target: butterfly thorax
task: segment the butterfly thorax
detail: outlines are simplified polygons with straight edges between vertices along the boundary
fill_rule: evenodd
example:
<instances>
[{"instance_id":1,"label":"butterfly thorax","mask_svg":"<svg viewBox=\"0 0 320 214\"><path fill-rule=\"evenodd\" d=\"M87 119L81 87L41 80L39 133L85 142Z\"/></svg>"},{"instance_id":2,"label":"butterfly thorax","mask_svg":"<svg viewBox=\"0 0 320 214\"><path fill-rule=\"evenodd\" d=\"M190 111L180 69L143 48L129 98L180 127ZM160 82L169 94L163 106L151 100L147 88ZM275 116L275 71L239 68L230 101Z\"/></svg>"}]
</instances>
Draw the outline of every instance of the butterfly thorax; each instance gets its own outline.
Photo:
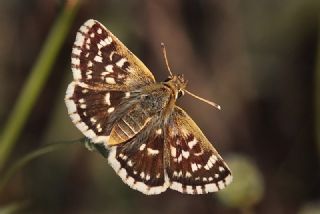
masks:
<instances>
[{"instance_id":1,"label":"butterfly thorax","mask_svg":"<svg viewBox=\"0 0 320 214\"><path fill-rule=\"evenodd\" d=\"M168 78L168 80L163 82L147 85L141 88L137 92L137 97L133 97L135 104L131 104L126 110L124 115L118 119L111 132L110 135L109 145L119 144L127 141L132 138L143 129L150 123L161 123L158 118L162 118L162 124L166 124L166 122L170 117L172 113L175 106L176 101L179 97L183 95L183 91L186 86L186 82L184 79L183 75L175 75ZM133 131L131 132L129 129L129 125Z\"/></svg>"},{"instance_id":2,"label":"butterfly thorax","mask_svg":"<svg viewBox=\"0 0 320 214\"><path fill-rule=\"evenodd\" d=\"M168 102L166 108L163 113L164 118L168 118L173 110L176 100L182 96L183 94L184 96L184 89L186 88L187 82L184 78L183 74L176 74L178 75L169 76L167 80L163 82L162 81L163 86L164 86L169 89L169 97L170 97Z\"/></svg>"}]
</instances>

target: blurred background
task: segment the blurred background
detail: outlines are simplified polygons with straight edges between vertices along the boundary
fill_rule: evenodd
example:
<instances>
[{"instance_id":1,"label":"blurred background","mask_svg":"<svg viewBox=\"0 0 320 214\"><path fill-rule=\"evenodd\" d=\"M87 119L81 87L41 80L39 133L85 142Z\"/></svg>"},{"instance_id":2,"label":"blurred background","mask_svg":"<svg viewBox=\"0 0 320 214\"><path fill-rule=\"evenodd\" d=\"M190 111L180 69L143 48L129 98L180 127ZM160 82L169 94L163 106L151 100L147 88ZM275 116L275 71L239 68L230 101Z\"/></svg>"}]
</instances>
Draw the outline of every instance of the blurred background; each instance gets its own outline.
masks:
<instances>
[{"instance_id":1,"label":"blurred background","mask_svg":"<svg viewBox=\"0 0 320 214\"><path fill-rule=\"evenodd\" d=\"M125 185L100 154L88 151L82 144L69 145L33 160L14 175L0 192L0 211L11 213L10 208L18 206L17 213L215 213L320 213L320 41L320 0L259 0L226 1L212 0L167 0L149 1L83 0L79 6L62 46L50 70L50 74L18 137L4 168L2 176L16 160L48 143L68 141L84 137L70 121L64 102L66 88L71 79L70 56L77 29L89 18L97 19L109 29L134 53L145 63L159 82L167 78L167 73L160 45L161 41L166 44L169 62L174 73L183 73L189 81L188 89L200 96L216 102L222 106L221 112L187 95L178 101L200 127L232 169L235 181L220 193L196 196L184 195L171 190L156 196L146 196ZM0 134L4 128L23 86L43 47L50 30L68 2L60 0L31 0L27 1L0 1Z\"/></svg>"}]
</instances>

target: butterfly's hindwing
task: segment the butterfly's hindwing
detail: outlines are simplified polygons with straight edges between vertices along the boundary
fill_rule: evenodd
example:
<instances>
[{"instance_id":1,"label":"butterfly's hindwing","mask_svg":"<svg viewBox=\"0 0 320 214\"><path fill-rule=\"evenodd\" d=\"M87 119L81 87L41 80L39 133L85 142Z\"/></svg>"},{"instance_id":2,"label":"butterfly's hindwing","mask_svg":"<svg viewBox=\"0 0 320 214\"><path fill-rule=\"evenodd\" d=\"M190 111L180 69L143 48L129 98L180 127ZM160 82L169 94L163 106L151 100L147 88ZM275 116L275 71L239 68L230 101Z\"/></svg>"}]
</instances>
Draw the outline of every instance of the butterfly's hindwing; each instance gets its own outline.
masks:
<instances>
[{"instance_id":1,"label":"butterfly's hindwing","mask_svg":"<svg viewBox=\"0 0 320 214\"><path fill-rule=\"evenodd\" d=\"M158 194L165 191L169 185L169 181L164 169L164 153L163 155L164 147L164 134L163 129L158 126L154 127L148 127L133 138L126 142L125 143L110 147L110 153L108 160L110 164L126 184L127 184L132 188L146 194ZM154 124L158 117L151 122Z\"/></svg>"},{"instance_id":2,"label":"butterfly's hindwing","mask_svg":"<svg viewBox=\"0 0 320 214\"><path fill-rule=\"evenodd\" d=\"M184 193L193 194L200 194L217 191L223 188L231 182L232 178L230 170L217 152L205 137L197 126L187 114L180 107L175 107L174 111L172 115L166 132L167 134L165 141L168 158L167 172L171 182L170 188Z\"/></svg>"},{"instance_id":3,"label":"butterfly's hindwing","mask_svg":"<svg viewBox=\"0 0 320 214\"><path fill-rule=\"evenodd\" d=\"M128 50L114 35L101 24L94 20L89 20L82 25L77 34L72 53L71 63L74 80L84 82L90 85L103 87L111 89L131 89L135 87L155 82L153 76L143 63Z\"/></svg>"},{"instance_id":4,"label":"butterfly's hindwing","mask_svg":"<svg viewBox=\"0 0 320 214\"><path fill-rule=\"evenodd\" d=\"M93 88L93 87L81 82L73 82L69 84L66 95L65 100L68 110L68 112L73 122L76 126L84 135L92 140L92 142L99 143L107 143L112 128L117 118L115 112L119 113L125 111L129 105L131 101L130 96L128 93L120 91L111 91L99 88Z\"/></svg>"}]
</instances>

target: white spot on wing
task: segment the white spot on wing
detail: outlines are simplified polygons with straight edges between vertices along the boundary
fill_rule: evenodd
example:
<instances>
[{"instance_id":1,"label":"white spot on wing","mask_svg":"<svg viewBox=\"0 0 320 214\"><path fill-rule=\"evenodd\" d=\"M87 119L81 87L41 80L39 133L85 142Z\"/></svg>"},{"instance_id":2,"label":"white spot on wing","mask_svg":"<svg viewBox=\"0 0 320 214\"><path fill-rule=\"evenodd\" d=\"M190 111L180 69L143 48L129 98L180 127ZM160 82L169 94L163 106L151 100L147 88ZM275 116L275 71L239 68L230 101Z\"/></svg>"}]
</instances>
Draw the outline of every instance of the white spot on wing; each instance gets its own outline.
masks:
<instances>
[{"instance_id":1,"label":"white spot on wing","mask_svg":"<svg viewBox=\"0 0 320 214\"><path fill-rule=\"evenodd\" d=\"M104 67L106 68L104 69L108 72L106 74L114 73L113 72L113 65L108 65Z\"/></svg>"},{"instance_id":2,"label":"white spot on wing","mask_svg":"<svg viewBox=\"0 0 320 214\"><path fill-rule=\"evenodd\" d=\"M74 90L76 83L75 82L71 82L68 86L67 88L66 95L65 99L69 99L73 96L74 92Z\"/></svg>"},{"instance_id":3,"label":"white spot on wing","mask_svg":"<svg viewBox=\"0 0 320 214\"><path fill-rule=\"evenodd\" d=\"M115 108L113 107L109 107L111 108L108 108L107 112L108 110L108 113L112 113L113 112Z\"/></svg>"},{"instance_id":4,"label":"white spot on wing","mask_svg":"<svg viewBox=\"0 0 320 214\"><path fill-rule=\"evenodd\" d=\"M80 65L80 59L75 57L73 57L72 56L71 61L72 64L77 66Z\"/></svg>"},{"instance_id":5,"label":"white spot on wing","mask_svg":"<svg viewBox=\"0 0 320 214\"><path fill-rule=\"evenodd\" d=\"M212 184L207 184L204 186L205 192L208 192L206 193L211 192L215 192L219 190L216 184L214 183L210 183Z\"/></svg>"},{"instance_id":6,"label":"white spot on wing","mask_svg":"<svg viewBox=\"0 0 320 214\"><path fill-rule=\"evenodd\" d=\"M89 138L94 138L96 136L94 132L92 131L94 130L88 130L84 132L84 135L88 137Z\"/></svg>"},{"instance_id":7,"label":"white spot on wing","mask_svg":"<svg viewBox=\"0 0 320 214\"><path fill-rule=\"evenodd\" d=\"M221 172L226 170L224 168L220 166L219 169L220 173Z\"/></svg>"},{"instance_id":8,"label":"white spot on wing","mask_svg":"<svg viewBox=\"0 0 320 214\"><path fill-rule=\"evenodd\" d=\"M190 172L186 172L186 177L189 178L191 177L191 173Z\"/></svg>"},{"instance_id":9,"label":"white spot on wing","mask_svg":"<svg viewBox=\"0 0 320 214\"><path fill-rule=\"evenodd\" d=\"M81 119L79 115L80 114L75 113L74 114L70 114L70 118L71 117L73 123L76 123L80 121Z\"/></svg>"},{"instance_id":10,"label":"white spot on wing","mask_svg":"<svg viewBox=\"0 0 320 214\"><path fill-rule=\"evenodd\" d=\"M182 150L182 155L185 159L189 159L188 158L190 154L188 151L186 151Z\"/></svg>"},{"instance_id":11,"label":"white spot on wing","mask_svg":"<svg viewBox=\"0 0 320 214\"><path fill-rule=\"evenodd\" d=\"M172 183L170 187L171 189L181 192L183 192L183 188L181 183L176 182L172 182Z\"/></svg>"},{"instance_id":12,"label":"white spot on wing","mask_svg":"<svg viewBox=\"0 0 320 214\"><path fill-rule=\"evenodd\" d=\"M116 64L117 66L121 68L127 60L125 58L121 58Z\"/></svg>"},{"instance_id":13,"label":"white spot on wing","mask_svg":"<svg viewBox=\"0 0 320 214\"><path fill-rule=\"evenodd\" d=\"M76 36L76 39L74 45L79 46L81 47L84 42L85 37L81 34L83 33L78 32Z\"/></svg>"},{"instance_id":14,"label":"white spot on wing","mask_svg":"<svg viewBox=\"0 0 320 214\"><path fill-rule=\"evenodd\" d=\"M77 48L73 48L72 51L73 54L77 56L80 56L81 50Z\"/></svg>"},{"instance_id":15,"label":"white spot on wing","mask_svg":"<svg viewBox=\"0 0 320 214\"><path fill-rule=\"evenodd\" d=\"M146 146L146 144L142 144L139 148L140 151L144 150Z\"/></svg>"},{"instance_id":16,"label":"white spot on wing","mask_svg":"<svg viewBox=\"0 0 320 214\"><path fill-rule=\"evenodd\" d=\"M97 22L95 20L91 19L88 20L83 24L89 28L90 28Z\"/></svg>"},{"instance_id":17,"label":"white spot on wing","mask_svg":"<svg viewBox=\"0 0 320 214\"><path fill-rule=\"evenodd\" d=\"M215 163L217 159L217 157L216 156L212 154L204 167L207 171L208 170L213 167L213 166Z\"/></svg>"},{"instance_id":18,"label":"white spot on wing","mask_svg":"<svg viewBox=\"0 0 320 214\"><path fill-rule=\"evenodd\" d=\"M93 117L91 117L90 120L92 123L96 123L98 121Z\"/></svg>"},{"instance_id":19,"label":"white spot on wing","mask_svg":"<svg viewBox=\"0 0 320 214\"><path fill-rule=\"evenodd\" d=\"M114 78L110 77L106 77L108 78L105 78L106 83L111 84L115 84L116 83Z\"/></svg>"},{"instance_id":20,"label":"white spot on wing","mask_svg":"<svg viewBox=\"0 0 320 214\"><path fill-rule=\"evenodd\" d=\"M225 188L225 185L223 181L219 181L218 183L219 189L221 189Z\"/></svg>"},{"instance_id":21,"label":"white spot on wing","mask_svg":"<svg viewBox=\"0 0 320 214\"><path fill-rule=\"evenodd\" d=\"M102 46L106 46L110 44L111 44L112 40L112 38L108 36L106 39L100 41L100 43Z\"/></svg>"},{"instance_id":22,"label":"white spot on wing","mask_svg":"<svg viewBox=\"0 0 320 214\"><path fill-rule=\"evenodd\" d=\"M88 28L84 25L82 25L79 30L80 31L85 34L88 32Z\"/></svg>"},{"instance_id":23,"label":"white spot on wing","mask_svg":"<svg viewBox=\"0 0 320 214\"><path fill-rule=\"evenodd\" d=\"M100 54L98 55L101 55L101 51L100 50L103 46L99 43L98 42L97 46L99 50Z\"/></svg>"},{"instance_id":24,"label":"white spot on wing","mask_svg":"<svg viewBox=\"0 0 320 214\"><path fill-rule=\"evenodd\" d=\"M147 149L148 153L148 154L153 155L155 155L159 153L159 150L155 150L150 148Z\"/></svg>"},{"instance_id":25,"label":"white spot on wing","mask_svg":"<svg viewBox=\"0 0 320 214\"><path fill-rule=\"evenodd\" d=\"M111 105L110 98L110 93L108 93L110 92L106 93L105 97L105 101L107 105Z\"/></svg>"},{"instance_id":26,"label":"white spot on wing","mask_svg":"<svg viewBox=\"0 0 320 214\"><path fill-rule=\"evenodd\" d=\"M97 63L98 62L102 63L102 57L97 55L97 57L96 55L94 59Z\"/></svg>"},{"instance_id":27,"label":"white spot on wing","mask_svg":"<svg viewBox=\"0 0 320 214\"><path fill-rule=\"evenodd\" d=\"M188 142L188 145L191 150L197 143L197 140L194 138L192 141Z\"/></svg>"},{"instance_id":28,"label":"white spot on wing","mask_svg":"<svg viewBox=\"0 0 320 214\"><path fill-rule=\"evenodd\" d=\"M143 180L145 176L145 174L146 173L142 172L141 171L140 176Z\"/></svg>"},{"instance_id":29,"label":"white spot on wing","mask_svg":"<svg viewBox=\"0 0 320 214\"><path fill-rule=\"evenodd\" d=\"M198 194L202 194L203 193L202 186L196 186L196 190Z\"/></svg>"},{"instance_id":30,"label":"white spot on wing","mask_svg":"<svg viewBox=\"0 0 320 214\"><path fill-rule=\"evenodd\" d=\"M79 122L81 123L77 123L76 126L77 128L85 134L85 133L88 129L88 126L83 122ZM86 137L92 138L92 136L88 136Z\"/></svg>"},{"instance_id":31,"label":"white spot on wing","mask_svg":"<svg viewBox=\"0 0 320 214\"><path fill-rule=\"evenodd\" d=\"M157 135L161 135L162 133L162 129L160 128L161 129L157 129L156 132Z\"/></svg>"},{"instance_id":32,"label":"white spot on wing","mask_svg":"<svg viewBox=\"0 0 320 214\"><path fill-rule=\"evenodd\" d=\"M187 185L185 191L190 194L193 194L194 190L193 192L193 187L191 185Z\"/></svg>"},{"instance_id":33,"label":"white spot on wing","mask_svg":"<svg viewBox=\"0 0 320 214\"><path fill-rule=\"evenodd\" d=\"M147 174L145 179L148 181L149 179L150 181L150 176L151 175Z\"/></svg>"},{"instance_id":34,"label":"white spot on wing","mask_svg":"<svg viewBox=\"0 0 320 214\"><path fill-rule=\"evenodd\" d=\"M192 163L191 166L192 171L194 172L198 170L197 164L196 163Z\"/></svg>"},{"instance_id":35,"label":"white spot on wing","mask_svg":"<svg viewBox=\"0 0 320 214\"><path fill-rule=\"evenodd\" d=\"M74 101L69 99L66 99L65 101L68 111L69 114L71 114L77 111L76 105Z\"/></svg>"},{"instance_id":36,"label":"white spot on wing","mask_svg":"<svg viewBox=\"0 0 320 214\"><path fill-rule=\"evenodd\" d=\"M176 157L176 148L174 146L170 146L171 155L172 157Z\"/></svg>"},{"instance_id":37,"label":"white spot on wing","mask_svg":"<svg viewBox=\"0 0 320 214\"><path fill-rule=\"evenodd\" d=\"M229 174L225 179L226 186L227 185L231 183L233 178L232 175Z\"/></svg>"}]
</instances>

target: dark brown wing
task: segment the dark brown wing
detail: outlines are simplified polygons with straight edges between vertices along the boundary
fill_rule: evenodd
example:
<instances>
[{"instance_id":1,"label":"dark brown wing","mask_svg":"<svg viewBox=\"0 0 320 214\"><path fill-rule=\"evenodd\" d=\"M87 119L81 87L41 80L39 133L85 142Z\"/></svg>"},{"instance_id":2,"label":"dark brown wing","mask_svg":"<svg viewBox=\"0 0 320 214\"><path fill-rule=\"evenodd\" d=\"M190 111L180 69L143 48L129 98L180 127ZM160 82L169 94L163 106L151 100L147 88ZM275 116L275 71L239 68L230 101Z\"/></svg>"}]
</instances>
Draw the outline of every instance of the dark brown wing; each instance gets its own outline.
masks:
<instances>
[{"instance_id":1,"label":"dark brown wing","mask_svg":"<svg viewBox=\"0 0 320 214\"><path fill-rule=\"evenodd\" d=\"M69 115L76 126L83 134L94 142L99 143L104 143L108 141L111 128L116 116L120 114L129 107L136 91L142 86L154 83L155 81L153 75L139 59L133 54L108 30L101 24L94 20L88 20L79 29L72 51L71 65L73 74L74 81L69 84L66 94L65 99Z\"/></svg>"},{"instance_id":2,"label":"dark brown wing","mask_svg":"<svg viewBox=\"0 0 320 214\"><path fill-rule=\"evenodd\" d=\"M74 80L86 83L91 86L98 86L106 89L115 90L122 90L127 89L128 91L133 88L155 82L154 77L147 67L132 53L107 29L100 23L94 20L87 20L80 28L77 34L72 51L71 63Z\"/></svg>"},{"instance_id":3,"label":"dark brown wing","mask_svg":"<svg viewBox=\"0 0 320 214\"><path fill-rule=\"evenodd\" d=\"M171 183L170 188L183 193L194 194L200 194L218 191L228 185L232 180L231 172L226 164L192 119L180 108L176 106L166 127L165 147L166 155L165 159L166 165L166 170Z\"/></svg>"},{"instance_id":4,"label":"dark brown wing","mask_svg":"<svg viewBox=\"0 0 320 214\"><path fill-rule=\"evenodd\" d=\"M164 154L164 132L159 123L157 125L158 118L154 118L151 122L149 126L127 142L110 147L110 153L108 159L109 163L127 185L145 194L159 194L167 189L170 184L164 169L164 160L163 162Z\"/></svg>"}]
</instances>

